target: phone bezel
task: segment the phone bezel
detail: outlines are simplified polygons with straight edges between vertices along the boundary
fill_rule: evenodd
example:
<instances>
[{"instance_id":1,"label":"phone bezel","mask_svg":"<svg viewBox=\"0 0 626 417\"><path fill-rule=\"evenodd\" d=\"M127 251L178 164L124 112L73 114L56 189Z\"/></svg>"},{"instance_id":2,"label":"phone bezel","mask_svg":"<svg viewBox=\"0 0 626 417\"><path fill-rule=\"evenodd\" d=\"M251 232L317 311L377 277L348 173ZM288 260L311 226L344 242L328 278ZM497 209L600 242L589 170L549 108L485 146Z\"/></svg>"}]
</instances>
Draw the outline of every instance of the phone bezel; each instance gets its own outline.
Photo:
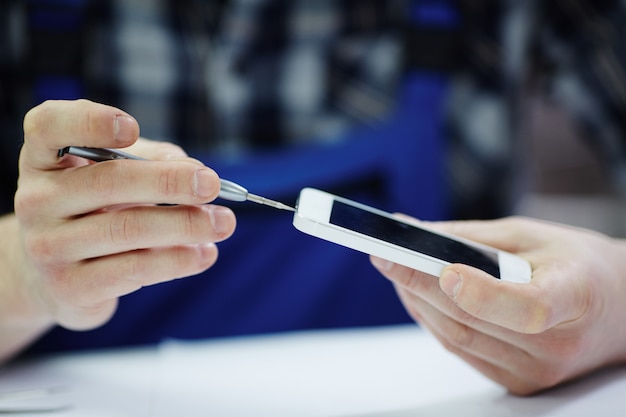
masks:
<instances>
[{"instance_id":1,"label":"phone bezel","mask_svg":"<svg viewBox=\"0 0 626 417\"><path fill-rule=\"evenodd\" d=\"M379 257L435 276L439 276L443 268L451 263L450 262L349 229L330 223L331 209L335 200L362 210L416 227L449 239L492 253L497 256L501 280L506 281L527 283L531 278L531 268L527 261L515 255L492 247L437 231L427 227L406 221L384 211L341 197L313 188L306 188L301 191L293 218L293 225L300 231L361 252Z\"/></svg>"}]
</instances>

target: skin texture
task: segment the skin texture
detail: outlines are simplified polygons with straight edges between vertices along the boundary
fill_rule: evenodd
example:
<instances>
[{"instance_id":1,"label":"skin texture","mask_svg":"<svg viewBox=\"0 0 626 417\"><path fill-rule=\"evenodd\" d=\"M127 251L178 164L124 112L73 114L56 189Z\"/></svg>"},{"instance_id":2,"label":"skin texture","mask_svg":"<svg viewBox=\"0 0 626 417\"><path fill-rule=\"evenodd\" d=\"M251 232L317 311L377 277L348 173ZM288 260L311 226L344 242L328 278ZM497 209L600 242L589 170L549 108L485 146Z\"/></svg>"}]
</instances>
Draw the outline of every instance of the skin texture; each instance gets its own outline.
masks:
<instances>
[{"instance_id":1,"label":"skin texture","mask_svg":"<svg viewBox=\"0 0 626 417\"><path fill-rule=\"evenodd\" d=\"M48 101L31 110L24 118L24 142L19 161L20 173L15 201L15 214L0 219L0 232L4 236L0 245L0 261L4 267L0 281L0 360L6 360L52 326L57 325L76 330L92 329L106 323L115 312L118 298L147 286L200 273L215 263L218 253L215 243L226 239L234 232L236 221L233 213L227 208L208 204L219 194L219 178L215 172L187 156L178 146L139 139L139 126L132 117L118 109L84 100L72 101ZM57 150L69 145L99 147L124 148L151 161L122 160L94 163L69 155L59 158ZM172 206L163 206L156 203L168 203Z\"/></svg>"},{"instance_id":2,"label":"skin texture","mask_svg":"<svg viewBox=\"0 0 626 417\"><path fill-rule=\"evenodd\" d=\"M508 218L494 221L428 223L431 227L518 254L530 262L533 269L533 280L528 284L502 282L477 269L462 265L449 265L438 278L372 257L372 262L382 274L392 281L404 305L415 320L431 331L444 347L460 357L486 376L507 388L513 394L530 395L612 365L626 362L626 305L623 301L626 296L626 247L623 241L585 230L521 218Z\"/></svg>"}]
</instances>

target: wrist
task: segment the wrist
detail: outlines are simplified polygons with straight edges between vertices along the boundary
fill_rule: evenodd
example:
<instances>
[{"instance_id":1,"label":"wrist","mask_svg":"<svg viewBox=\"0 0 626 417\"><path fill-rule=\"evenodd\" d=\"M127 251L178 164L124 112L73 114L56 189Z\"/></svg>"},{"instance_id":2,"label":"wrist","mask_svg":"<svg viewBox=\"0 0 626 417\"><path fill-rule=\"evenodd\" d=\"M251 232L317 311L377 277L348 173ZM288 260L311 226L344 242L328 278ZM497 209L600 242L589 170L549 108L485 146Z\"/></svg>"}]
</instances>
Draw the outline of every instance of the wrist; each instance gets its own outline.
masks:
<instances>
[{"instance_id":1,"label":"wrist","mask_svg":"<svg viewBox=\"0 0 626 417\"><path fill-rule=\"evenodd\" d=\"M19 222L13 214L0 217L0 233L3 237L0 242L0 303L0 361L13 355L55 324L37 288L37 275L35 269L28 261L21 242Z\"/></svg>"},{"instance_id":2,"label":"wrist","mask_svg":"<svg viewBox=\"0 0 626 417\"><path fill-rule=\"evenodd\" d=\"M598 252L598 261L606 264L607 268L603 271L606 275L604 280L598 277L601 284L607 286L604 292L607 298L604 301L602 308L603 311L599 318L598 328L606 328L610 331L605 335L606 339L603 344L613 347L614 353L608 357L610 364L617 363L623 364L626 363L626 314L626 305L623 301L626 297L626 239L610 239L611 248L604 252ZM607 327L603 322L612 324Z\"/></svg>"}]
</instances>

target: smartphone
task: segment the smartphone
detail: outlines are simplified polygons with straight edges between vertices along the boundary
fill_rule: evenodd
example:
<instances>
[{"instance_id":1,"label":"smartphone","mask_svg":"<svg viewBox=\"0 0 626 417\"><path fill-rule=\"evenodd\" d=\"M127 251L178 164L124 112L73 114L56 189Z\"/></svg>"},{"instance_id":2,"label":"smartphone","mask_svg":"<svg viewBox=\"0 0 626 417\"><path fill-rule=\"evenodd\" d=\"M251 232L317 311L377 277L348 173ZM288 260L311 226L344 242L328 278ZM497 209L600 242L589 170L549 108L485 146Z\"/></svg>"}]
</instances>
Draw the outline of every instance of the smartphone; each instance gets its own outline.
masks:
<instances>
[{"instance_id":1,"label":"smartphone","mask_svg":"<svg viewBox=\"0 0 626 417\"><path fill-rule=\"evenodd\" d=\"M436 231L404 221L386 212L314 188L305 188L300 192L293 221L295 228L305 233L361 252L379 257L438 277L445 266L455 263L461 263L481 269L498 279L511 282L528 283L531 278L531 266L526 260L516 255L475 242Z\"/></svg>"}]
</instances>

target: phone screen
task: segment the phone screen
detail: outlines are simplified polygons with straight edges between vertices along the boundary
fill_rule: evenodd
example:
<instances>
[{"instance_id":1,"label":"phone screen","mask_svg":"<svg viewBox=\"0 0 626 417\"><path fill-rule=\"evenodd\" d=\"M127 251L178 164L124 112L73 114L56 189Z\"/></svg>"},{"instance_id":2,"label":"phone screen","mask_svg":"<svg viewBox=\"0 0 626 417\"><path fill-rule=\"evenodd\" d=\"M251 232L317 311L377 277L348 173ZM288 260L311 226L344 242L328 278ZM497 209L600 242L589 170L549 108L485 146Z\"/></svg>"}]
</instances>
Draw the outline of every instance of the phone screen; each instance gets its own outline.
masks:
<instances>
[{"instance_id":1,"label":"phone screen","mask_svg":"<svg viewBox=\"0 0 626 417\"><path fill-rule=\"evenodd\" d=\"M330 218L330 223L392 244L413 250L450 263L461 263L478 268L500 279L500 272L497 253L474 247L396 220L392 219L334 200Z\"/></svg>"}]
</instances>

